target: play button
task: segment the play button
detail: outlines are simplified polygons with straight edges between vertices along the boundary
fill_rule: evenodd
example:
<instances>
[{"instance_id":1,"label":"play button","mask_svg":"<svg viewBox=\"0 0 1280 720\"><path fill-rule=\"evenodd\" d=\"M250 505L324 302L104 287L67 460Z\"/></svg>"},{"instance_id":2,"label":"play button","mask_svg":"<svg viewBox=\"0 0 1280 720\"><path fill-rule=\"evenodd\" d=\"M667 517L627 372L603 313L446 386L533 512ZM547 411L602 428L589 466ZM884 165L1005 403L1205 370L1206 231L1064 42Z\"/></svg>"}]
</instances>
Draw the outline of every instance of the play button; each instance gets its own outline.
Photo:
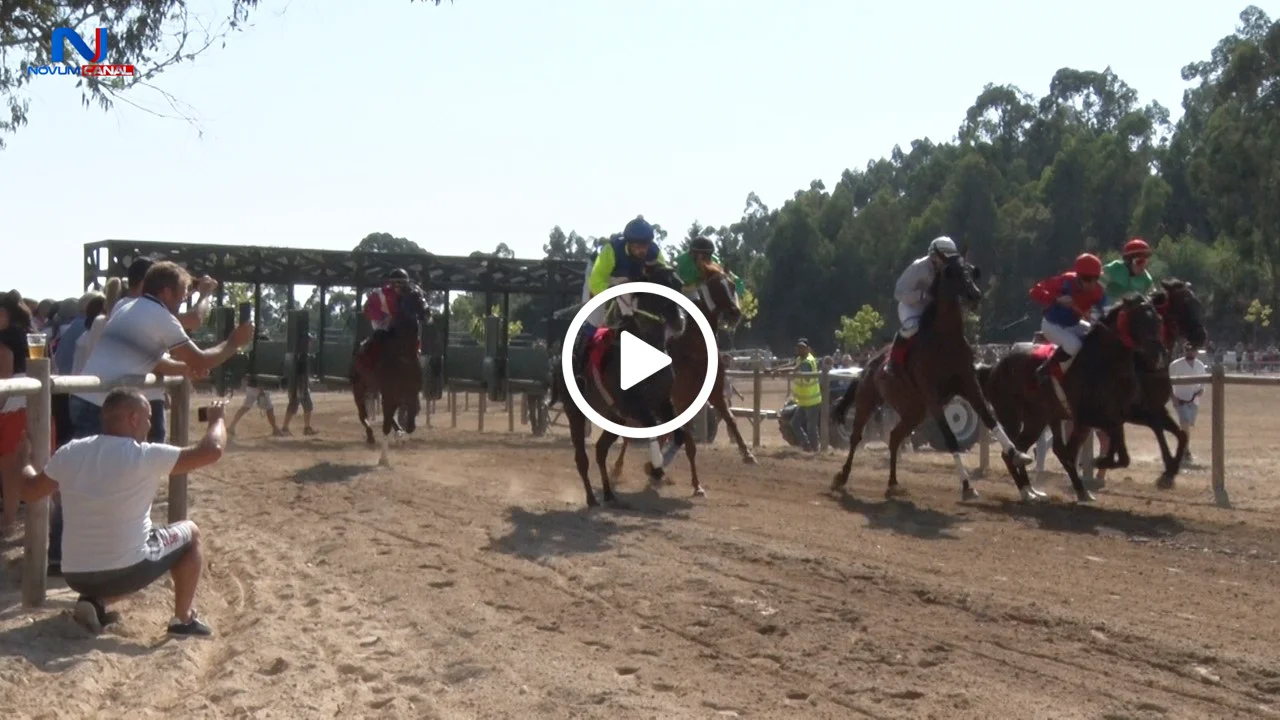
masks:
<instances>
[{"instance_id":1,"label":"play button","mask_svg":"<svg viewBox=\"0 0 1280 720\"><path fill-rule=\"evenodd\" d=\"M666 354L654 348L627 331L621 333L620 352L620 386L623 391L628 390L655 373L671 364L671 358Z\"/></svg>"},{"instance_id":2,"label":"play button","mask_svg":"<svg viewBox=\"0 0 1280 720\"><path fill-rule=\"evenodd\" d=\"M646 282L631 282L609 288L590 299L579 309L568 327L561 349L561 373L571 402L594 425L617 436L640 440L652 439L669 434L689 423L706 405L713 391L718 371L719 354L714 331L703 314L691 300L678 291L667 286ZM691 404L676 417L653 427L639 427L616 423L605 417L587 402L572 373L574 341L589 316L606 302L635 292L659 295L680 305L702 336L708 352L701 388ZM663 349L653 347L624 329L618 338L619 376L619 390L625 392L672 364L672 359ZM685 335L694 330L686 325ZM675 373L682 372L677 365Z\"/></svg>"}]
</instances>

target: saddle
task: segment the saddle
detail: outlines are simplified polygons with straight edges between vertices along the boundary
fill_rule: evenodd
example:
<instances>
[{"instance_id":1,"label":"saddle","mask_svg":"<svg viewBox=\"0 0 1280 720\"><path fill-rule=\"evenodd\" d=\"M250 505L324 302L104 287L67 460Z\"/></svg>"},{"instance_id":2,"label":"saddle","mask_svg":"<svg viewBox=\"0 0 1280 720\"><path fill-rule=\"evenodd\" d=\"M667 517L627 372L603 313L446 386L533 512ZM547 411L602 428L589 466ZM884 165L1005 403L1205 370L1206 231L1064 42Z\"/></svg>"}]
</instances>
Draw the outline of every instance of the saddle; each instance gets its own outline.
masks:
<instances>
[{"instance_id":1,"label":"saddle","mask_svg":"<svg viewBox=\"0 0 1280 720\"><path fill-rule=\"evenodd\" d=\"M1049 367L1051 382L1058 400L1069 416L1071 415L1071 409L1064 390L1065 374L1073 359L1068 359L1065 366L1060 362L1054 362ZM1038 364L1042 364L1049 360L1054 355L1058 348L1057 344L1049 343L1037 343L1032 347L1031 354ZM1039 385L1032 379L1027 390L1033 393L1039 389Z\"/></svg>"}]
</instances>

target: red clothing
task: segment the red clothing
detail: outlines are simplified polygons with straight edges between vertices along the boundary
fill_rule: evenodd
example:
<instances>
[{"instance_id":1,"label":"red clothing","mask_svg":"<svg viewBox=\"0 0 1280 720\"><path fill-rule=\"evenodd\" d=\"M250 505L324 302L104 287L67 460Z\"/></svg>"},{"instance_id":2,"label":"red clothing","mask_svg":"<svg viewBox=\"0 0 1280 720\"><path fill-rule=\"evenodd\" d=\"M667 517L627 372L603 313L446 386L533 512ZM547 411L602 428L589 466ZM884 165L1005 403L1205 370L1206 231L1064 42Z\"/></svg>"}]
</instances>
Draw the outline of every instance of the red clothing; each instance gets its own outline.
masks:
<instances>
[{"instance_id":1,"label":"red clothing","mask_svg":"<svg viewBox=\"0 0 1280 720\"><path fill-rule=\"evenodd\" d=\"M389 326L398 306L398 291L395 283L388 283L381 288L372 292L367 296L364 308L364 314L374 326L383 327Z\"/></svg>"},{"instance_id":2,"label":"red clothing","mask_svg":"<svg viewBox=\"0 0 1280 720\"><path fill-rule=\"evenodd\" d=\"M1105 298L1105 292L1100 283L1095 283L1087 290L1081 287L1075 271L1069 271L1037 283L1029 292L1029 299L1046 309L1045 314L1052 320L1059 320L1052 316L1061 313L1070 313L1073 309L1077 319L1088 316L1093 308L1101 305ZM1057 305L1057 299L1065 295L1072 296L1073 308L1067 308Z\"/></svg>"}]
</instances>

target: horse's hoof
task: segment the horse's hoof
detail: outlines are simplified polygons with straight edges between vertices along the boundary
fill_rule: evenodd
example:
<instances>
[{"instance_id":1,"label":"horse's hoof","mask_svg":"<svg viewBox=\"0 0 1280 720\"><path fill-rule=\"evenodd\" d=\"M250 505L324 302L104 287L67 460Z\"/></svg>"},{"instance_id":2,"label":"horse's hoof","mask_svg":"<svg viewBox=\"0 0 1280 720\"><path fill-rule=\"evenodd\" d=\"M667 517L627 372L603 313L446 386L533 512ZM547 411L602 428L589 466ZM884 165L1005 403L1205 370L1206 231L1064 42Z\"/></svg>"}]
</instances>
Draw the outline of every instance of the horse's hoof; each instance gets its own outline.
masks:
<instances>
[{"instance_id":1,"label":"horse's hoof","mask_svg":"<svg viewBox=\"0 0 1280 720\"><path fill-rule=\"evenodd\" d=\"M970 486L965 486L962 490L961 496L961 501L971 501L979 499L979 493Z\"/></svg>"},{"instance_id":2,"label":"horse's hoof","mask_svg":"<svg viewBox=\"0 0 1280 720\"><path fill-rule=\"evenodd\" d=\"M705 489L700 486L693 489L693 497L706 497L707 495Z\"/></svg>"},{"instance_id":3,"label":"horse's hoof","mask_svg":"<svg viewBox=\"0 0 1280 720\"><path fill-rule=\"evenodd\" d=\"M742 457L745 464L754 465L758 465L758 460L752 453L748 453Z\"/></svg>"},{"instance_id":4,"label":"horse's hoof","mask_svg":"<svg viewBox=\"0 0 1280 720\"><path fill-rule=\"evenodd\" d=\"M885 492L885 497L889 499L904 497L907 495L907 491L898 485L888 486Z\"/></svg>"},{"instance_id":5,"label":"horse's hoof","mask_svg":"<svg viewBox=\"0 0 1280 720\"><path fill-rule=\"evenodd\" d=\"M834 476L830 488L831 491L837 491L843 489L847 482L847 476L840 472L837 472Z\"/></svg>"},{"instance_id":6,"label":"horse's hoof","mask_svg":"<svg viewBox=\"0 0 1280 720\"><path fill-rule=\"evenodd\" d=\"M1020 497L1023 502L1030 503L1041 502L1047 498L1047 494L1030 485L1019 489Z\"/></svg>"},{"instance_id":7,"label":"horse's hoof","mask_svg":"<svg viewBox=\"0 0 1280 720\"><path fill-rule=\"evenodd\" d=\"M1174 486L1174 476L1168 473L1163 473L1158 479L1156 483L1156 487L1163 490L1172 489Z\"/></svg>"},{"instance_id":8,"label":"horse's hoof","mask_svg":"<svg viewBox=\"0 0 1280 720\"><path fill-rule=\"evenodd\" d=\"M1016 466L1025 467L1031 464L1034 460L1029 454L1015 450L1011 450L1009 454L1010 461Z\"/></svg>"},{"instance_id":9,"label":"horse's hoof","mask_svg":"<svg viewBox=\"0 0 1280 720\"><path fill-rule=\"evenodd\" d=\"M1093 493L1087 490L1077 493L1077 503L1093 503L1096 499Z\"/></svg>"},{"instance_id":10,"label":"horse's hoof","mask_svg":"<svg viewBox=\"0 0 1280 720\"><path fill-rule=\"evenodd\" d=\"M652 484L656 485L660 484L665 474L664 469L655 467L650 463L645 463L645 472L651 483Z\"/></svg>"},{"instance_id":11,"label":"horse's hoof","mask_svg":"<svg viewBox=\"0 0 1280 720\"><path fill-rule=\"evenodd\" d=\"M1034 494L1037 499L1041 500L1045 500L1049 497L1047 493L1033 486L1028 486L1031 493Z\"/></svg>"},{"instance_id":12,"label":"horse's hoof","mask_svg":"<svg viewBox=\"0 0 1280 720\"><path fill-rule=\"evenodd\" d=\"M586 504L588 509L597 508L601 505L594 495L589 495L586 500Z\"/></svg>"}]
</instances>

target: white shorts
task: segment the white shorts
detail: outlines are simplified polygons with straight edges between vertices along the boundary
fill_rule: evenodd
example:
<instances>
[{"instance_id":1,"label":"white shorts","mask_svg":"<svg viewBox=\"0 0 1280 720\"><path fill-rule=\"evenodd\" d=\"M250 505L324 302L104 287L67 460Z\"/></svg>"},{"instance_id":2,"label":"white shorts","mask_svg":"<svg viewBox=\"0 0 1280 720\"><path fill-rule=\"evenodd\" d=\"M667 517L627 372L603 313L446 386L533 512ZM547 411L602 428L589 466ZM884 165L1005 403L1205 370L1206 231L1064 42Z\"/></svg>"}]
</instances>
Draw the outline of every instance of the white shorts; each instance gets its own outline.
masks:
<instances>
[{"instance_id":1,"label":"white shorts","mask_svg":"<svg viewBox=\"0 0 1280 720\"><path fill-rule=\"evenodd\" d=\"M273 404L269 393L265 389L250 387L246 387L242 407L247 408L253 407L256 404L262 411L273 410Z\"/></svg>"},{"instance_id":2,"label":"white shorts","mask_svg":"<svg viewBox=\"0 0 1280 720\"><path fill-rule=\"evenodd\" d=\"M1180 422L1183 427L1194 427L1198 414L1199 406L1193 402L1178 402L1175 397L1174 406Z\"/></svg>"},{"instance_id":3,"label":"white shorts","mask_svg":"<svg viewBox=\"0 0 1280 720\"><path fill-rule=\"evenodd\" d=\"M1051 322L1046 319L1042 319L1041 330L1047 340L1061 348L1069 355L1073 357L1077 355L1082 347L1083 339L1092 327L1087 321L1081 320L1074 326L1066 327Z\"/></svg>"},{"instance_id":4,"label":"white shorts","mask_svg":"<svg viewBox=\"0 0 1280 720\"><path fill-rule=\"evenodd\" d=\"M905 338L910 338L918 331L920 318L924 312L925 308L921 306L912 305L905 303L898 303L898 314L900 322L900 334Z\"/></svg>"}]
</instances>

